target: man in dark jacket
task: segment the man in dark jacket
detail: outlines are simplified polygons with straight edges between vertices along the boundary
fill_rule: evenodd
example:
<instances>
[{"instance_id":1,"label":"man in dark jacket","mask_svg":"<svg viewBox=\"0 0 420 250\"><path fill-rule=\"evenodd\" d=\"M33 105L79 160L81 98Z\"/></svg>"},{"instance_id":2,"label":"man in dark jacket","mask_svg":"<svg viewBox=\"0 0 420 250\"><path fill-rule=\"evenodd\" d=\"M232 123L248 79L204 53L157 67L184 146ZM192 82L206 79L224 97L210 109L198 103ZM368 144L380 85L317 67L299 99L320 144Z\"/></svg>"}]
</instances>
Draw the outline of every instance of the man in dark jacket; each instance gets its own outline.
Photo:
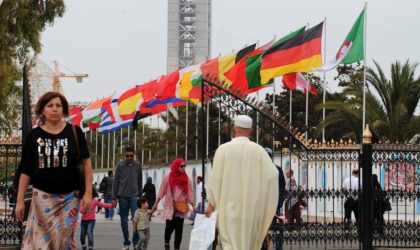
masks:
<instances>
[{"instance_id":1,"label":"man in dark jacket","mask_svg":"<svg viewBox=\"0 0 420 250\"><path fill-rule=\"evenodd\" d=\"M124 240L123 245L124 245L123 249L128 249L131 243L129 239L128 220L128 215L131 210L132 218L137 208L137 202L142 193L142 168L140 163L134 161L134 149L131 147L127 147L125 151L126 156L126 160L118 163L115 174L113 184L112 203L115 207L118 199L120 212L121 224ZM139 233L135 230L132 240L133 246L135 247L139 240Z\"/></svg>"},{"instance_id":2,"label":"man in dark jacket","mask_svg":"<svg viewBox=\"0 0 420 250\"><path fill-rule=\"evenodd\" d=\"M272 240L274 244L275 248L275 250L280 250L282 249L283 241L284 224L285 223L281 222L280 216L284 201L286 196L286 192L285 187L286 187L286 183L283 171L281 166L275 165L279 172L279 196L277 208L275 216L272 223L272 228L274 224L281 227L276 230L272 230L276 232L273 236ZM266 151L273 160L274 163L273 153L272 149L269 148L265 148Z\"/></svg>"},{"instance_id":3,"label":"man in dark jacket","mask_svg":"<svg viewBox=\"0 0 420 250\"><path fill-rule=\"evenodd\" d=\"M104 195L104 202L107 203L111 203L112 201L113 183L114 179L113 172L111 169L109 172L108 170L108 177L104 177L107 178L104 180L106 184L105 186ZM112 220L113 218L114 213L114 209L113 207L111 208L105 208L105 219Z\"/></svg>"}]
</instances>

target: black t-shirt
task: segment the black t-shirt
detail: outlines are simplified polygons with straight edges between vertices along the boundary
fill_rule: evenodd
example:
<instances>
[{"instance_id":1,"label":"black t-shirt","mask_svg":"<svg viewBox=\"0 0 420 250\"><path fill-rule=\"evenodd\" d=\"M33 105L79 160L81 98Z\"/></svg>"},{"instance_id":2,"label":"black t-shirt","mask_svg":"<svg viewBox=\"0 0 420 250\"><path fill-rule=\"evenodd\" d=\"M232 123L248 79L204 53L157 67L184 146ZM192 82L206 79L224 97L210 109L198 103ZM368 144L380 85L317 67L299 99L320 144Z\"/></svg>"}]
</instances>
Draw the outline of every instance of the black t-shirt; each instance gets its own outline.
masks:
<instances>
[{"instance_id":1,"label":"black t-shirt","mask_svg":"<svg viewBox=\"0 0 420 250\"><path fill-rule=\"evenodd\" d=\"M77 150L72 128L71 124L66 124L65 128L58 134L51 134L38 127L32 130L29 134L23 148L21 163L22 173L30 176L33 187L52 194L65 194L79 189L79 176L77 168ZM86 159L90 157L86 139L81 129L76 126L76 129L80 147L80 159Z\"/></svg>"}]
</instances>

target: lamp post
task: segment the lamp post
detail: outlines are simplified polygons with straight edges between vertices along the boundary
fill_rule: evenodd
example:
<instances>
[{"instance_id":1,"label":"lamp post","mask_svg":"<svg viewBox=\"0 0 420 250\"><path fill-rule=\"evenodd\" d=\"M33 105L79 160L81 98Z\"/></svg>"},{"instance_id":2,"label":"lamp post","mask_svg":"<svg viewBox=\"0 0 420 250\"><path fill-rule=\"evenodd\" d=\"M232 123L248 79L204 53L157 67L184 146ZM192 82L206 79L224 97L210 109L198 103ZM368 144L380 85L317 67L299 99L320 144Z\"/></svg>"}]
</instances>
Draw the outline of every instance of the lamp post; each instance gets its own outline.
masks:
<instances>
[{"instance_id":1,"label":"lamp post","mask_svg":"<svg viewBox=\"0 0 420 250\"><path fill-rule=\"evenodd\" d=\"M28 76L29 67L26 61L23 66L23 86L22 107L22 144L24 145L27 136L32 127L31 116L31 109L30 90Z\"/></svg>"}]
</instances>

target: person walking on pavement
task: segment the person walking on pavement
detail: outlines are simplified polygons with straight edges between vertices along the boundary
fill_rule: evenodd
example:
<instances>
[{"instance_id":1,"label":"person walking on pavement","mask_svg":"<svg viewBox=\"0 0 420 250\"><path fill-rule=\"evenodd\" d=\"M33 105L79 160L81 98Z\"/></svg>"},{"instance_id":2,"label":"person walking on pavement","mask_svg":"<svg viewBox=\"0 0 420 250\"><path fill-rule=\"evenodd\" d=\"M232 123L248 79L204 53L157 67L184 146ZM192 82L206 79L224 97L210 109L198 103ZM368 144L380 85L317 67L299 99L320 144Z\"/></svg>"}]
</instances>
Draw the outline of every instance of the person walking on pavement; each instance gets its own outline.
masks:
<instances>
[{"instance_id":1,"label":"person walking on pavement","mask_svg":"<svg viewBox=\"0 0 420 250\"><path fill-rule=\"evenodd\" d=\"M352 193L348 196L344 204L345 214L345 222L350 223L351 221L351 213L353 212L355 216L356 222L358 221L358 201L357 197L354 193L358 192L359 186L359 170L357 169L353 169L351 177L346 178L343 183L343 189L348 191Z\"/></svg>"},{"instance_id":2,"label":"person walking on pavement","mask_svg":"<svg viewBox=\"0 0 420 250\"><path fill-rule=\"evenodd\" d=\"M109 171L108 172L108 177L106 177L105 182L107 184L105 184L104 201L106 203L111 203L112 201L113 184L114 180L113 171L111 170ZM112 220L113 220L114 212L114 208L112 207L110 208L105 208L105 219Z\"/></svg>"},{"instance_id":3,"label":"person walking on pavement","mask_svg":"<svg viewBox=\"0 0 420 250\"><path fill-rule=\"evenodd\" d=\"M284 221L282 221L281 217L281 213L284 201L286 196L286 192L285 188L286 186L286 182L282 167L278 165L275 164L275 166L279 172L279 195L276 213L273 219L272 224L275 224L280 225L279 230L276 231L272 238L273 243L275 250L281 250L283 249L284 227ZM273 152L274 151L270 148L265 148L266 151L274 163ZM266 248L268 249L268 244L266 244Z\"/></svg>"},{"instance_id":4,"label":"person walking on pavement","mask_svg":"<svg viewBox=\"0 0 420 250\"><path fill-rule=\"evenodd\" d=\"M143 188L143 197L147 199L149 207L147 208L150 209L153 207L153 206L156 200L156 190L155 186L152 182L152 177L148 177L147 180L147 181Z\"/></svg>"},{"instance_id":5,"label":"person walking on pavement","mask_svg":"<svg viewBox=\"0 0 420 250\"><path fill-rule=\"evenodd\" d=\"M95 209L97 207L103 207L108 208L112 207L112 203L103 203L97 199L97 193L93 194L93 198L91 203L91 207L84 213L82 213L81 221L80 240L81 245L83 250L87 249L91 250L93 249L94 241L94 235L93 233L96 222L96 218ZM88 238L88 244L86 244L86 235ZM83 205L83 200L81 203L81 208Z\"/></svg>"},{"instance_id":6,"label":"person walking on pavement","mask_svg":"<svg viewBox=\"0 0 420 250\"><path fill-rule=\"evenodd\" d=\"M25 209L29 209L29 214L25 232L21 241L21 249L76 249L74 238L74 232L76 227L79 210L79 203L82 199L80 210L83 214L91 207L92 199L92 167L89 150L84 134L78 126L67 124L63 119L69 114L69 106L65 97L57 92L48 92L40 97L35 107L35 113L39 120L38 127L30 131L23 147L21 160L16 178L19 178L17 200L15 211L16 219L21 220L23 219ZM30 208L25 207L25 191L30 182L33 187L32 201ZM84 180L79 174L78 167L80 163L84 173ZM82 194L81 181L85 184L85 190Z\"/></svg>"},{"instance_id":7,"label":"person walking on pavement","mask_svg":"<svg viewBox=\"0 0 420 250\"><path fill-rule=\"evenodd\" d=\"M112 203L115 208L118 200L119 205L121 224L122 231L124 239L122 250L128 250L131 243L129 239L128 216L130 211L133 218L137 207L137 202L142 193L142 165L134 160L134 149L131 147L127 147L125 151L126 161L120 161L117 165L113 184ZM139 240L139 235L137 231L133 233L132 242L134 248Z\"/></svg>"},{"instance_id":8,"label":"person walking on pavement","mask_svg":"<svg viewBox=\"0 0 420 250\"><path fill-rule=\"evenodd\" d=\"M164 178L159 189L158 198L152 209L152 213L156 210L159 203L165 196L165 198L161 215L162 219L166 220L166 223L164 239L165 243L164 244L165 250L170 250L170 239L173 232L175 230L174 250L179 250L181 245L184 220L187 216L189 211L188 204L191 204L194 209L194 194L192 188L192 184L185 170L186 165L184 159L180 158L176 158L172 164L170 173L166 176Z\"/></svg>"},{"instance_id":9,"label":"person walking on pavement","mask_svg":"<svg viewBox=\"0 0 420 250\"><path fill-rule=\"evenodd\" d=\"M279 189L278 172L264 148L257 144L249 140L252 130L252 119L248 116L244 115L240 115L235 118L233 131L235 138L231 141L220 146L216 151L213 162L213 166L206 189L207 193L208 203L205 213L208 217L215 209L217 212L217 226L219 234L217 249L242 250L253 250L260 249L276 211L278 201Z\"/></svg>"}]
</instances>

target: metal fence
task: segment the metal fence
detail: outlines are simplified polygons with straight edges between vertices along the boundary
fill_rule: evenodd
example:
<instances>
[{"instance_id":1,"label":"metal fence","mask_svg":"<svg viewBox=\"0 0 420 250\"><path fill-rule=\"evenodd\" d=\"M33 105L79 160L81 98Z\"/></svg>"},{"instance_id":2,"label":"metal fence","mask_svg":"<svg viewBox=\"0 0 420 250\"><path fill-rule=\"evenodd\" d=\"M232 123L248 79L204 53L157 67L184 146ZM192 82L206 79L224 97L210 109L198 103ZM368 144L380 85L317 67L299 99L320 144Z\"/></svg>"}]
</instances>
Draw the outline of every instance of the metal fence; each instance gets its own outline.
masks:
<instances>
[{"instance_id":1,"label":"metal fence","mask_svg":"<svg viewBox=\"0 0 420 250\"><path fill-rule=\"evenodd\" d=\"M21 228L21 223L14 219L14 209L16 196L13 187L13 177L18 165L21 155L21 151L22 149L21 144L14 144L7 143L3 144L0 144L0 174L1 178L0 197L0 246L7 245L20 245L22 226Z\"/></svg>"},{"instance_id":2,"label":"metal fence","mask_svg":"<svg viewBox=\"0 0 420 250\"><path fill-rule=\"evenodd\" d=\"M420 247L420 192L419 188L420 162L420 145L371 144L368 132L365 144L357 144L349 140L332 141L323 143L305 139L304 134L294 127L282 116L254 98L240 96L240 91L227 89L216 79L206 77L202 95L202 106L210 109L215 105L227 115L228 121L238 114L248 114L255 122L253 140L265 147L272 147L279 156L275 163L283 168L287 184L285 190L281 190L282 208L277 213L270 228L269 235L273 249L281 249L280 246L294 248L299 247L309 249L370 249L374 247ZM205 128L204 118L207 111L203 107L201 128ZM202 146L202 158L212 158L211 152L207 155ZM354 175L356 181L350 181L350 186L343 184ZM296 184L292 186L292 178Z\"/></svg>"}]
</instances>

